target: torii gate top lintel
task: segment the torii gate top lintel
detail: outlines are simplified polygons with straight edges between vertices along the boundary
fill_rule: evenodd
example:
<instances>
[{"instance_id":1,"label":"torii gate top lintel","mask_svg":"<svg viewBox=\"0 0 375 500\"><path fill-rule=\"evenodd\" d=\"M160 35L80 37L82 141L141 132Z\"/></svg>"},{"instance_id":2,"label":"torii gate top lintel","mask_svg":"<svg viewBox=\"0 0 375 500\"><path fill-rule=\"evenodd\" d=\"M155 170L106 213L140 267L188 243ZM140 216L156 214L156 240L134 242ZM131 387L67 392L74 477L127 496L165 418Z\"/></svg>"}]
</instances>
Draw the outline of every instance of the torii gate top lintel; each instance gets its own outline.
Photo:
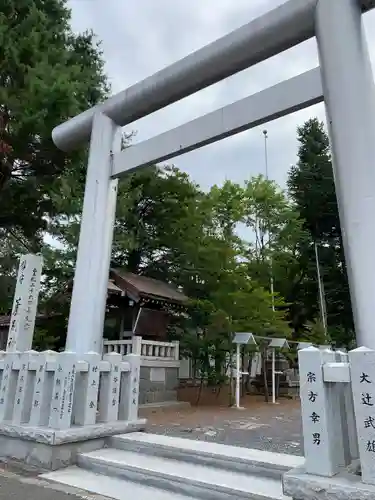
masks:
<instances>
[{"instance_id":1,"label":"torii gate top lintel","mask_svg":"<svg viewBox=\"0 0 375 500\"><path fill-rule=\"evenodd\" d=\"M247 68L263 61L314 36L314 16L317 0L288 0L287 2L261 16L149 77L111 97L101 104L89 109L55 128L52 134L56 146L63 150L68 151L77 147L90 139L93 116L99 110L108 116L118 125L124 126Z\"/></svg>"},{"instance_id":2,"label":"torii gate top lintel","mask_svg":"<svg viewBox=\"0 0 375 500\"><path fill-rule=\"evenodd\" d=\"M68 151L79 146L90 139L93 116L99 109L120 126L124 126L137 120L181 99L288 49L314 36L315 32L314 18L316 6L319 0L288 0L287 2L261 16L138 83L109 98L103 103L85 111L55 128L52 134L56 146L63 150ZM375 7L375 0L357 0L361 3L363 11L367 11Z\"/></svg>"}]
</instances>

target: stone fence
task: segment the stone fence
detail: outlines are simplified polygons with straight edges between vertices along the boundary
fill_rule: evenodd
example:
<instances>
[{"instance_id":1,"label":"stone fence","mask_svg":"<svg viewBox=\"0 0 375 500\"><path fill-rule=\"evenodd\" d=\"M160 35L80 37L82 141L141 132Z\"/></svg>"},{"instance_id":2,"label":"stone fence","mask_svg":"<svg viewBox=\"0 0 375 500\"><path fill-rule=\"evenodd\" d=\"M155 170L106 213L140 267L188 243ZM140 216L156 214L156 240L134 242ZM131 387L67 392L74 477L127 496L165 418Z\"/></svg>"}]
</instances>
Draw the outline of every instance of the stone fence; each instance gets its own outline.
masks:
<instances>
[{"instance_id":1,"label":"stone fence","mask_svg":"<svg viewBox=\"0 0 375 500\"><path fill-rule=\"evenodd\" d=\"M103 345L103 353L105 354L113 352L123 355L134 354L140 355L143 359L154 360L175 361L179 361L179 342L168 342L150 341L142 339L140 336L135 336L130 339L115 341L104 340Z\"/></svg>"},{"instance_id":2,"label":"stone fence","mask_svg":"<svg viewBox=\"0 0 375 500\"><path fill-rule=\"evenodd\" d=\"M179 383L179 370L180 366L179 351L179 342L162 342L145 340L139 336L135 336L130 339L115 341L103 340L103 352L105 356L112 352L125 358L130 354L134 354L140 357L140 372L139 405L158 405L177 402L177 390Z\"/></svg>"},{"instance_id":3,"label":"stone fence","mask_svg":"<svg viewBox=\"0 0 375 500\"><path fill-rule=\"evenodd\" d=\"M305 458L305 470L307 474L330 477L334 476L343 469L359 459L362 483L375 485L375 351L362 347L346 353L311 347L299 351L300 387Z\"/></svg>"},{"instance_id":4,"label":"stone fence","mask_svg":"<svg viewBox=\"0 0 375 500\"><path fill-rule=\"evenodd\" d=\"M36 428L53 429L61 431L101 423L124 421L135 421L138 417L138 397L140 374L140 357L133 353L123 358L120 354L110 353L101 358L100 354L88 353L80 357L71 352L58 353L51 351L39 353L35 351L19 352L6 352L0 351L0 425L27 426Z\"/></svg>"}]
</instances>

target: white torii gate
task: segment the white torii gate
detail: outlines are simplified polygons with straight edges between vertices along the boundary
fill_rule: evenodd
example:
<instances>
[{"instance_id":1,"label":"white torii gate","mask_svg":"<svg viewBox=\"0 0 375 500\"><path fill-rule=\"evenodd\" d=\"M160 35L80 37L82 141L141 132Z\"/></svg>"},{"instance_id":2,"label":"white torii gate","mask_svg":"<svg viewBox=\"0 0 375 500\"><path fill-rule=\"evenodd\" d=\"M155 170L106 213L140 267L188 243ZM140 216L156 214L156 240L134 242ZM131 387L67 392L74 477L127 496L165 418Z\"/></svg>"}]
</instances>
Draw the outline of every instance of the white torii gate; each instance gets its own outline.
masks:
<instances>
[{"instance_id":1,"label":"white torii gate","mask_svg":"<svg viewBox=\"0 0 375 500\"><path fill-rule=\"evenodd\" d=\"M372 71L362 23L362 13L375 7L375 0L289 0L284 4L166 68L53 129L53 140L58 147L67 152L90 139L90 150L80 236L68 330L66 349L79 353L101 350L107 286L116 204L117 178L135 169L171 158L325 100L334 161L334 173L358 344L375 349L375 336L372 332L375 301L375 225L372 220L375 215L375 108ZM318 39L320 67L286 81L143 142L121 151L121 127L290 48L314 36Z\"/></svg>"}]
</instances>

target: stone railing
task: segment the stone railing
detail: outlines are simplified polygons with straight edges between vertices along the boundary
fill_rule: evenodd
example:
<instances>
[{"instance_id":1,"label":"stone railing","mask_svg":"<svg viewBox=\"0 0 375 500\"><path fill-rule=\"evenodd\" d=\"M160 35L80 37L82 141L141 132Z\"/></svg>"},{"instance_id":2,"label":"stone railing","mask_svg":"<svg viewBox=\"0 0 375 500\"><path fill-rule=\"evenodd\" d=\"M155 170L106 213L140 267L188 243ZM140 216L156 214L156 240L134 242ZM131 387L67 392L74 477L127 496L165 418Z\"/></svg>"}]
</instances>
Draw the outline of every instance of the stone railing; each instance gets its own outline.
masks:
<instances>
[{"instance_id":1,"label":"stone railing","mask_svg":"<svg viewBox=\"0 0 375 500\"><path fill-rule=\"evenodd\" d=\"M135 354L139 355L143 358L149 360L179 361L179 342L164 342L143 340L142 337L136 336L131 339L112 341L104 340L103 345L103 354L116 353L125 356L129 354Z\"/></svg>"},{"instance_id":2,"label":"stone railing","mask_svg":"<svg viewBox=\"0 0 375 500\"><path fill-rule=\"evenodd\" d=\"M48 429L63 430L101 423L109 423L121 421L135 421L138 417L138 399L140 372L140 357L134 353L123 358L120 354L110 353L101 358L99 354L91 353L78 357L75 353L67 352L58 353L51 351L41 352L29 351L24 353L14 352L10 353L0 352L0 425L10 424L14 426L21 425Z\"/></svg>"},{"instance_id":3,"label":"stone railing","mask_svg":"<svg viewBox=\"0 0 375 500\"><path fill-rule=\"evenodd\" d=\"M362 347L346 353L310 347L299 352L300 386L305 458L305 469L308 474L330 477L336 475L342 468L359 461L361 469L361 479L363 483L375 485L375 351Z\"/></svg>"}]
</instances>

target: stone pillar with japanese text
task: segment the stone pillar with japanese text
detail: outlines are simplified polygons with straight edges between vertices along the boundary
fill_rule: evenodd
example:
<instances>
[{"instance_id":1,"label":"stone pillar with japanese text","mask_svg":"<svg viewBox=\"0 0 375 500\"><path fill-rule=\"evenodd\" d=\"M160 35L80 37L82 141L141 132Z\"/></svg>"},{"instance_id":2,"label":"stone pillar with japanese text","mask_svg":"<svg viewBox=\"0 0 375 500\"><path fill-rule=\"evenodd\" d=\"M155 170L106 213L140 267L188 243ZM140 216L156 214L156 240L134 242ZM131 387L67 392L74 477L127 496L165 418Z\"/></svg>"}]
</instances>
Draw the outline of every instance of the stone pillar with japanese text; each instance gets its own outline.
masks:
<instances>
[{"instance_id":1,"label":"stone pillar with japanese text","mask_svg":"<svg viewBox=\"0 0 375 500\"><path fill-rule=\"evenodd\" d=\"M362 479L366 483L375 485L375 350L370 349L361 347L349 352L353 398L358 439L358 445L360 458Z\"/></svg>"},{"instance_id":2,"label":"stone pillar with japanese text","mask_svg":"<svg viewBox=\"0 0 375 500\"><path fill-rule=\"evenodd\" d=\"M33 254L28 254L21 257L20 262L14 298L8 337L6 350L9 352L23 352L31 350L32 346L40 286L42 267L42 256Z\"/></svg>"},{"instance_id":3,"label":"stone pillar with japanese text","mask_svg":"<svg viewBox=\"0 0 375 500\"><path fill-rule=\"evenodd\" d=\"M333 384L325 384L323 376L323 363L335 362L336 356L332 350L321 350L314 347L299 350L300 392L305 456L305 465L307 473L330 477L336 474L340 465L344 465L340 443L341 426L339 398L339 393Z\"/></svg>"}]
</instances>

